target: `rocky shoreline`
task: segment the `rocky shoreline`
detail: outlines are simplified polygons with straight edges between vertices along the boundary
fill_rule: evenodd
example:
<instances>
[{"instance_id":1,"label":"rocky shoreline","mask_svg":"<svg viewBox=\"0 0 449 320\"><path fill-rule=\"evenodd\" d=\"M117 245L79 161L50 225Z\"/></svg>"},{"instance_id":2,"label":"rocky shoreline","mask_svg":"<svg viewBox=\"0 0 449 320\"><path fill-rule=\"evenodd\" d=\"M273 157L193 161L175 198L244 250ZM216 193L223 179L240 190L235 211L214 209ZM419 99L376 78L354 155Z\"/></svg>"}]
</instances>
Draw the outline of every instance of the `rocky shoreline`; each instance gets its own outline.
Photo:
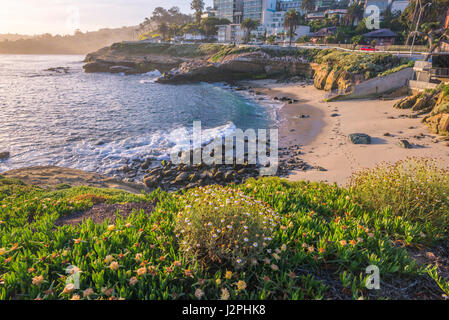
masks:
<instances>
[{"instance_id":1,"label":"rocky shoreline","mask_svg":"<svg viewBox=\"0 0 449 320\"><path fill-rule=\"evenodd\" d=\"M248 140L246 138L245 143L245 156L243 164L237 164L234 156L234 165L220 164L208 165L204 164L196 165L176 165L168 160L164 160L160 161L152 158L130 161L120 169L114 172L114 176L127 182L136 183L142 183L149 189L154 189L159 187L165 190L170 191L212 184L219 184L224 185L230 183L242 183L250 178L256 178L260 176L260 171L261 164L256 165L247 163L248 150L247 145ZM288 176L290 172L300 170L304 171L313 169L324 170L319 167L314 167L308 164L301 159L301 146L297 144L291 144L278 147L279 162L276 176L283 177ZM275 103L283 102L285 104L290 104L298 102L295 98L281 97L269 97L258 90L239 82L228 82L229 89L236 93L245 93L245 96L258 103L263 100ZM294 77L292 78L278 80L277 83L294 83L300 85L307 85L312 81ZM270 147L269 139L267 142L267 151ZM280 122L280 126L284 125Z\"/></svg>"}]
</instances>

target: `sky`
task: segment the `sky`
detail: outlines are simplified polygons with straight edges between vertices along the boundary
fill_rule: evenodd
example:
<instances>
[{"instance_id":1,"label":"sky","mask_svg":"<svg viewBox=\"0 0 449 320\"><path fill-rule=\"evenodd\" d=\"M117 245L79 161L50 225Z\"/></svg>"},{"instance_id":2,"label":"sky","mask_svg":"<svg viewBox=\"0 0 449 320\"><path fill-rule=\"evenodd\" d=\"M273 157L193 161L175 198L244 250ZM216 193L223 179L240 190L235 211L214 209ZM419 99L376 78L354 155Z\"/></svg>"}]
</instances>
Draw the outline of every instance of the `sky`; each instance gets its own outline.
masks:
<instances>
[{"instance_id":1,"label":"sky","mask_svg":"<svg viewBox=\"0 0 449 320\"><path fill-rule=\"evenodd\" d=\"M179 6L182 12L190 13L190 0L0 0L0 33L14 33L31 35L44 33L59 34L73 34L74 30L79 29L84 32L87 31L94 31L103 28L112 28L138 25L146 17L150 17L154 8L160 6L168 9L173 6ZM205 0L206 7L212 5L212 0Z\"/></svg>"}]
</instances>

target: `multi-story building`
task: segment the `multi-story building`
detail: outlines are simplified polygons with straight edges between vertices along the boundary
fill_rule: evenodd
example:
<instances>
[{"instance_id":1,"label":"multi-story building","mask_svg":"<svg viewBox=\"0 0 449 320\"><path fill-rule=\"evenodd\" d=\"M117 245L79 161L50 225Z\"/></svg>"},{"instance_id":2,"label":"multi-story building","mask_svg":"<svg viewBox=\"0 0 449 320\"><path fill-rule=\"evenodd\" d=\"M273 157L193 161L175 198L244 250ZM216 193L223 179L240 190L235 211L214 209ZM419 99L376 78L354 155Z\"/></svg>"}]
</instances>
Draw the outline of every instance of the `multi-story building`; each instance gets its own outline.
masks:
<instances>
[{"instance_id":1,"label":"multi-story building","mask_svg":"<svg viewBox=\"0 0 449 320\"><path fill-rule=\"evenodd\" d=\"M364 15L365 17L370 16L372 15L372 11L366 9L371 6L377 7L379 9L379 13L381 13L388 9L390 5L391 1L392 0L366 0L365 5L365 10Z\"/></svg>"},{"instance_id":2,"label":"multi-story building","mask_svg":"<svg viewBox=\"0 0 449 320\"><path fill-rule=\"evenodd\" d=\"M295 10L301 13L302 15L304 12L305 11L301 9L302 1L303 0L280 0L279 2L278 0L277 9L279 11L284 11Z\"/></svg>"},{"instance_id":3,"label":"multi-story building","mask_svg":"<svg viewBox=\"0 0 449 320\"><path fill-rule=\"evenodd\" d=\"M219 18L223 18L227 19L233 23L241 23L242 19L243 5L243 0L214 0L214 4L216 11L216 16Z\"/></svg>"},{"instance_id":4,"label":"multi-story building","mask_svg":"<svg viewBox=\"0 0 449 320\"><path fill-rule=\"evenodd\" d=\"M267 0L244 0L243 3L243 20L250 18L250 19L255 20L262 22L263 18L264 11L264 3L267 3Z\"/></svg>"},{"instance_id":5,"label":"multi-story building","mask_svg":"<svg viewBox=\"0 0 449 320\"><path fill-rule=\"evenodd\" d=\"M406 9L409 4L410 0L366 0L365 3L365 12L364 17L369 16L373 13L371 11L366 9L370 6L375 6L379 8L380 14L388 9L392 12L393 12L397 11L402 12Z\"/></svg>"},{"instance_id":6,"label":"multi-story building","mask_svg":"<svg viewBox=\"0 0 449 320\"><path fill-rule=\"evenodd\" d=\"M230 19L232 12L233 22L230 26L219 26L219 33L218 38L219 42L241 42L244 36L244 32L237 25L247 18L258 21L260 24L257 30L253 31L253 35L257 38L263 35L276 35L285 33L283 26L286 12L293 9L299 12L304 13L301 7L302 0L215 0L214 5L216 5L217 17ZM302 28L298 26L296 34L300 36L308 33L310 28L306 27ZM231 11L231 2L233 5Z\"/></svg>"},{"instance_id":7,"label":"multi-story building","mask_svg":"<svg viewBox=\"0 0 449 320\"><path fill-rule=\"evenodd\" d=\"M397 11L402 12L407 8L410 2L409 0L395 0L391 3L390 8L391 12L393 12Z\"/></svg>"},{"instance_id":8,"label":"multi-story building","mask_svg":"<svg viewBox=\"0 0 449 320\"><path fill-rule=\"evenodd\" d=\"M316 5L316 11L318 11L324 9L328 9L335 5L336 1L334 0L317 0L315 1Z\"/></svg>"},{"instance_id":9,"label":"multi-story building","mask_svg":"<svg viewBox=\"0 0 449 320\"><path fill-rule=\"evenodd\" d=\"M224 25L218 26L218 42L225 43L242 43L245 35L244 31L242 29L240 24L231 24L227 25Z\"/></svg>"}]
</instances>

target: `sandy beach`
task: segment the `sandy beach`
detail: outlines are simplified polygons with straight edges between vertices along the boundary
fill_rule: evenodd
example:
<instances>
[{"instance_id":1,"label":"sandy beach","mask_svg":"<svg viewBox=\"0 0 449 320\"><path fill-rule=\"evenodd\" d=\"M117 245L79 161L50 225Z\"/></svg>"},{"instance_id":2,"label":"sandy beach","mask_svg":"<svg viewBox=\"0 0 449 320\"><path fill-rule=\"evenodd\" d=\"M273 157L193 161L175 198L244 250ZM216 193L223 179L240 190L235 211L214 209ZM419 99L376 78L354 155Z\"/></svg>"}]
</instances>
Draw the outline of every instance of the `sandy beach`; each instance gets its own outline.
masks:
<instances>
[{"instance_id":1,"label":"sandy beach","mask_svg":"<svg viewBox=\"0 0 449 320\"><path fill-rule=\"evenodd\" d=\"M319 181L338 184L343 186L347 184L352 173L364 168L371 168L382 162L394 162L410 157L426 157L439 159L442 166L449 167L449 149L448 142L439 140L437 135L431 133L425 125L421 123L422 118L409 118L403 116L411 114L408 110L397 110L392 107L397 100L356 100L329 102L324 102L326 92L318 90L311 85L285 84L277 84L272 81L255 81L248 84L272 98L276 97L280 98L285 97L297 99L298 103L286 104L280 111L281 124L279 129L280 147L299 144L302 152L301 159L312 166L326 169L322 171L316 169L303 171L293 171L287 179L294 181L300 180ZM350 133L364 133L371 136L373 142L369 145L354 145L347 139ZM407 139L414 148L408 149L400 147L397 142L403 139Z\"/></svg>"}]
</instances>

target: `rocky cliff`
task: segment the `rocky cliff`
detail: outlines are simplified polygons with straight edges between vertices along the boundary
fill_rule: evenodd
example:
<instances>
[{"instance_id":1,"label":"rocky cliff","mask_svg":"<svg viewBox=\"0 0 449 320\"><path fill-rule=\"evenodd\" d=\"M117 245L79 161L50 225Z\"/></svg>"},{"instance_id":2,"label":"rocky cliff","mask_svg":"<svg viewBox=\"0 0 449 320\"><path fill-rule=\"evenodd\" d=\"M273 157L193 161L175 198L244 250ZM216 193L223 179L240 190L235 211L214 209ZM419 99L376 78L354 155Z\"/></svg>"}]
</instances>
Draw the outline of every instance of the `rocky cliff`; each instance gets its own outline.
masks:
<instances>
[{"instance_id":1,"label":"rocky cliff","mask_svg":"<svg viewBox=\"0 0 449 320\"><path fill-rule=\"evenodd\" d=\"M443 85L436 89L418 93L404 99L395 104L395 108L404 109L410 109L418 115L426 115L423 119L423 121L433 133L446 136L449 136L449 84Z\"/></svg>"},{"instance_id":2,"label":"rocky cliff","mask_svg":"<svg viewBox=\"0 0 449 320\"><path fill-rule=\"evenodd\" d=\"M262 51L254 51L227 55L217 61L210 59L201 61L189 62L183 63L179 68L166 73L157 81L161 83L174 83L197 82L203 81L207 82L228 81L232 80L272 78L290 76L312 77L313 72L308 61L300 57L288 56L276 57Z\"/></svg>"},{"instance_id":3,"label":"rocky cliff","mask_svg":"<svg viewBox=\"0 0 449 320\"><path fill-rule=\"evenodd\" d=\"M129 43L119 43L87 55L84 68L86 72L106 72L132 74L149 72L157 69L165 74L158 81L162 83L214 82L249 79L277 78L299 76L310 78L314 78L315 87L321 90L331 91L337 89L344 92L350 92L352 87L361 82L407 66L407 61L390 54L347 52L334 49L307 49L292 47L263 46L259 47L212 44L154 44L142 42L133 42Z\"/></svg>"},{"instance_id":4,"label":"rocky cliff","mask_svg":"<svg viewBox=\"0 0 449 320\"><path fill-rule=\"evenodd\" d=\"M169 45L135 42L133 43L120 43L99 50L86 56L84 68L85 72L103 72L133 74L149 72L157 69L166 74L158 81L164 83L178 83L206 81L211 82L246 79L255 79L288 76L297 76L312 77L313 72L306 57L299 54L299 50L272 50L250 47L237 47L228 45L208 44Z\"/></svg>"},{"instance_id":5,"label":"rocky cliff","mask_svg":"<svg viewBox=\"0 0 449 320\"><path fill-rule=\"evenodd\" d=\"M89 73L98 72L122 73L129 74L137 74L157 70L164 72L179 67L182 63L196 61L204 59L220 50L224 46L218 45L194 45L180 45L156 44L141 42L125 42L113 44L112 46L103 48L86 56L85 61L84 70Z\"/></svg>"},{"instance_id":6,"label":"rocky cliff","mask_svg":"<svg viewBox=\"0 0 449 320\"><path fill-rule=\"evenodd\" d=\"M370 79L380 76L386 75L392 72L396 72L410 66L408 61L390 54L372 53L370 54L358 52L350 52L326 49L321 51L314 57L312 67L314 71L314 84L317 89L329 91L336 90L345 93L350 92L353 86Z\"/></svg>"}]
</instances>

